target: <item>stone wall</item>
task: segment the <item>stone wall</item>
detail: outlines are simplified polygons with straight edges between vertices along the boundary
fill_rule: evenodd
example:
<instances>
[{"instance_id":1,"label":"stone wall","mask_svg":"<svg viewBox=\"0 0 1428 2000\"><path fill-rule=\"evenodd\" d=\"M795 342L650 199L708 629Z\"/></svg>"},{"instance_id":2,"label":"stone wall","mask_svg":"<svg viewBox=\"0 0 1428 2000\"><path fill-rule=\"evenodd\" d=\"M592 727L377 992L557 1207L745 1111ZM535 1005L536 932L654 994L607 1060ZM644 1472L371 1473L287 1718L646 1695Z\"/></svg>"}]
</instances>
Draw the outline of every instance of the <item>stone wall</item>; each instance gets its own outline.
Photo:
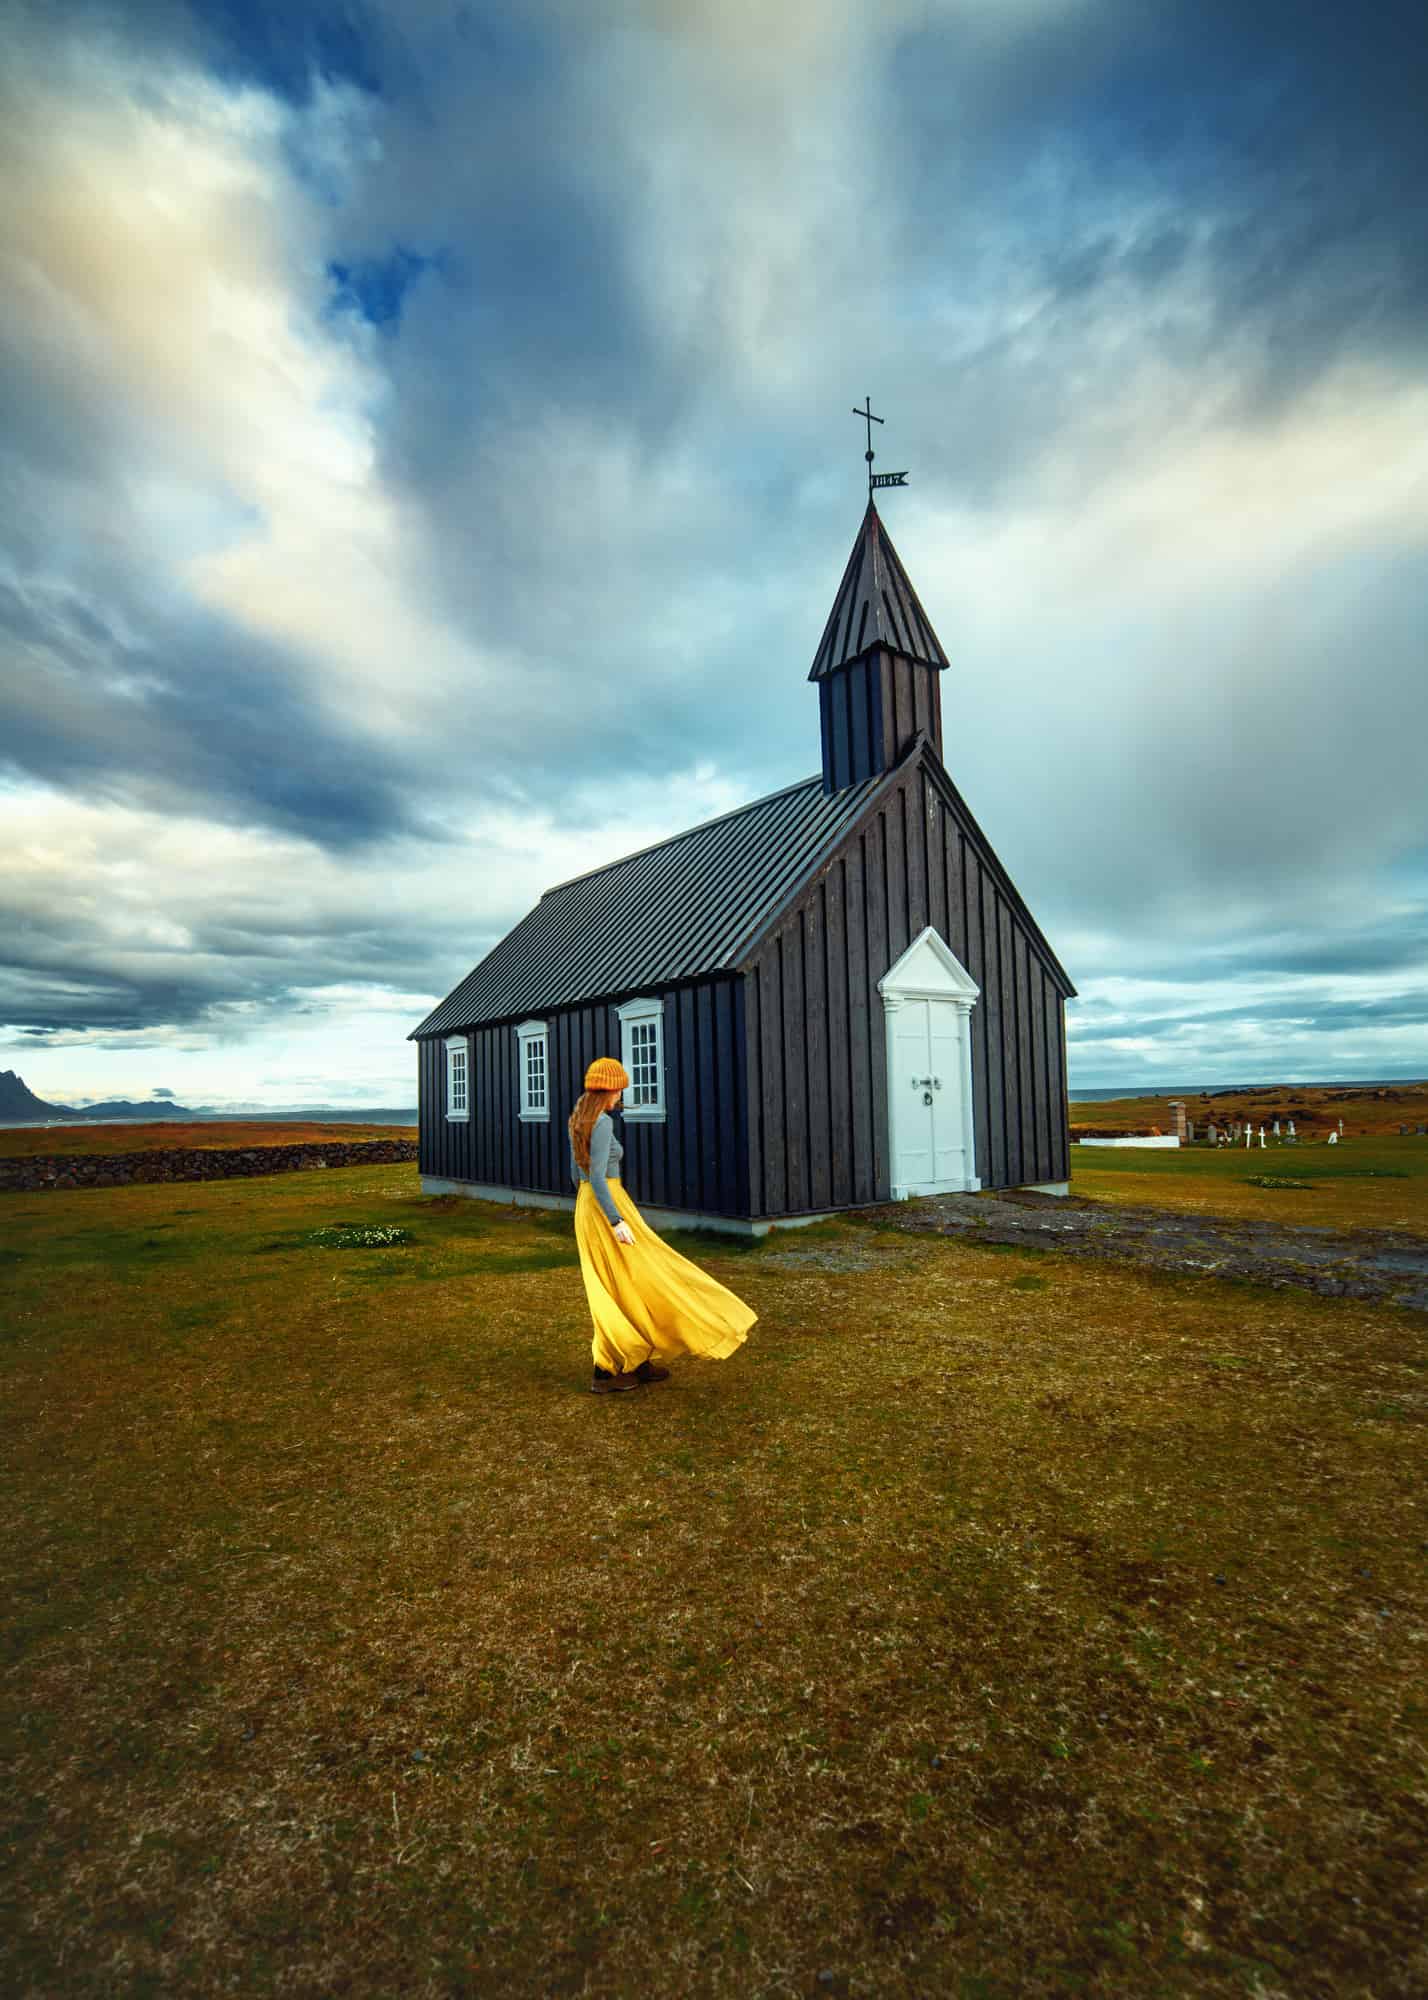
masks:
<instances>
[{"instance_id":1,"label":"stone wall","mask_svg":"<svg viewBox=\"0 0 1428 2000\"><path fill-rule=\"evenodd\" d=\"M100 1155L41 1156L29 1159L0 1159L0 1190L26 1190L121 1185L143 1182L199 1181L323 1168L417 1161L417 1142L406 1140L292 1144L248 1149L192 1149Z\"/></svg>"}]
</instances>

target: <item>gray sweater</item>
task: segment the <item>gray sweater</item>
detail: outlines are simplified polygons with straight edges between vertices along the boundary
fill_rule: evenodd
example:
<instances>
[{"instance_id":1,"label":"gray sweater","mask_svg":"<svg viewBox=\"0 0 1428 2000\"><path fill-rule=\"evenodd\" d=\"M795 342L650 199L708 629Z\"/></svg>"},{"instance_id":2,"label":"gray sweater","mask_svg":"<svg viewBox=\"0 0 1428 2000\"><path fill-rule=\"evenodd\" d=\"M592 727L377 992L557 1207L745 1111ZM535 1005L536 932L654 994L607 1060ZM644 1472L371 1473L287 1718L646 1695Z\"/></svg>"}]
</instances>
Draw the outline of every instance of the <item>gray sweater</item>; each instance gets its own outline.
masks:
<instances>
[{"instance_id":1,"label":"gray sweater","mask_svg":"<svg viewBox=\"0 0 1428 2000\"><path fill-rule=\"evenodd\" d=\"M572 1180L578 1186L583 1181L588 1181L603 1212L613 1227L623 1221L607 1185L607 1175L618 1176L624 1148L614 1132L613 1121L608 1113L602 1112L595 1122L590 1139L590 1169L587 1175L576 1160L572 1141L570 1152Z\"/></svg>"}]
</instances>

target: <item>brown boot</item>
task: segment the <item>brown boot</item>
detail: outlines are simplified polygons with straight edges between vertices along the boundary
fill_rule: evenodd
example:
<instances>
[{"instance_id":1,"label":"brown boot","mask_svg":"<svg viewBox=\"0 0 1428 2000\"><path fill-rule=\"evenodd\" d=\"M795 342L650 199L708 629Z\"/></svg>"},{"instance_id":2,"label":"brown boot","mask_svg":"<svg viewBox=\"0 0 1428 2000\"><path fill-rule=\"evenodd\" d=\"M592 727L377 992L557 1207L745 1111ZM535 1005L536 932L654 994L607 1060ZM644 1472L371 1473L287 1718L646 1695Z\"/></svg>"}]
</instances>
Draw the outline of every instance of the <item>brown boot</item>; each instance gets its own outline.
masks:
<instances>
[{"instance_id":1,"label":"brown boot","mask_svg":"<svg viewBox=\"0 0 1428 2000\"><path fill-rule=\"evenodd\" d=\"M609 1394L633 1388L636 1384L636 1375L632 1372L624 1372L616 1374L595 1367L592 1374L591 1393L598 1394Z\"/></svg>"},{"instance_id":2,"label":"brown boot","mask_svg":"<svg viewBox=\"0 0 1428 2000\"><path fill-rule=\"evenodd\" d=\"M655 1382L668 1379L670 1371L647 1358L633 1372L634 1379L640 1382Z\"/></svg>"}]
</instances>

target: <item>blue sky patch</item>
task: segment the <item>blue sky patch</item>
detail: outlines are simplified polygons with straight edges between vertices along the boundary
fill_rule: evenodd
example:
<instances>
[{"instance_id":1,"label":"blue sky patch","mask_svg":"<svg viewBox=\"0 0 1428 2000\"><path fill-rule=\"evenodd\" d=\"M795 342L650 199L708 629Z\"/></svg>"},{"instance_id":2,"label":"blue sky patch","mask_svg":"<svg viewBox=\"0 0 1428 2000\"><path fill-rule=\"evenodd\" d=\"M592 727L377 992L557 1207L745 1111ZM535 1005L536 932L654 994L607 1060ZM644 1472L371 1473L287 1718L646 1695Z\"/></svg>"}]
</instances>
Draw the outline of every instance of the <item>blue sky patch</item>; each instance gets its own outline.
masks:
<instances>
[{"instance_id":1,"label":"blue sky patch","mask_svg":"<svg viewBox=\"0 0 1428 2000\"><path fill-rule=\"evenodd\" d=\"M204 0L194 11L215 44L214 72L225 79L256 83L295 104L306 105L317 82L345 82L377 95L382 91L371 36L363 34L362 9L356 6L276 7L261 0Z\"/></svg>"},{"instance_id":2,"label":"blue sky patch","mask_svg":"<svg viewBox=\"0 0 1428 2000\"><path fill-rule=\"evenodd\" d=\"M354 311L376 326L393 326L399 322L405 297L422 272L442 265L442 253L427 256L398 244L386 258L348 261L331 260L326 271L333 289L328 311Z\"/></svg>"}]
</instances>

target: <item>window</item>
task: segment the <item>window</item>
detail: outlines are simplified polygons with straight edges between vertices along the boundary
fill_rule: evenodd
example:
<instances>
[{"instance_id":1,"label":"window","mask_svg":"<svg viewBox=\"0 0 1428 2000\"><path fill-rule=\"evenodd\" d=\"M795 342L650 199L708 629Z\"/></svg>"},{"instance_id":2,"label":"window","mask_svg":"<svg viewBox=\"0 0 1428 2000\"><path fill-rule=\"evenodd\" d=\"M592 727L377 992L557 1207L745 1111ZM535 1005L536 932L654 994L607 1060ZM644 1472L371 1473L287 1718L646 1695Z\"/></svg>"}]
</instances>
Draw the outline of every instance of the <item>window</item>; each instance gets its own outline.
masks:
<instances>
[{"instance_id":1,"label":"window","mask_svg":"<svg viewBox=\"0 0 1428 2000\"><path fill-rule=\"evenodd\" d=\"M549 1122L549 1106L548 1043L547 1025L544 1021L529 1020L517 1026L520 1097L519 1120L526 1122Z\"/></svg>"},{"instance_id":2,"label":"window","mask_svg":"<svg viewBox=\"0 0 1428 2000\"><path fill-rule=\"evenodd\" d=\"M447 1120L469 1120L469 1051L466 1036L449 1037L446 1043L447 1059Z\"/></svg>"},{"instance_id":3,"label":"window","mask_svg":"<svg viewBox=\"0 0 1428 2000\"><path fill-rule=\"evenodd\" d=\"M641 999L625 1003L617 1009L621 1022L622 1061L632 1081L625 1093L624 1118L664 1120L662 1025L663 1003L658 999Z\"/></svg>"},{"instance_id":4,"label":"window","mask_svg":"<svg viewBox=\"0 0 1428 2000\"><path fill-rule=\"evenodd\" d=\"M653 1020L632 1022L630 1026L630 1061L628 1066L632 1079L633 1102L637 1105L656 1104L659 1096L658 1077L659 1067L658 1024Z\"/></svg>"}]
</instances>

